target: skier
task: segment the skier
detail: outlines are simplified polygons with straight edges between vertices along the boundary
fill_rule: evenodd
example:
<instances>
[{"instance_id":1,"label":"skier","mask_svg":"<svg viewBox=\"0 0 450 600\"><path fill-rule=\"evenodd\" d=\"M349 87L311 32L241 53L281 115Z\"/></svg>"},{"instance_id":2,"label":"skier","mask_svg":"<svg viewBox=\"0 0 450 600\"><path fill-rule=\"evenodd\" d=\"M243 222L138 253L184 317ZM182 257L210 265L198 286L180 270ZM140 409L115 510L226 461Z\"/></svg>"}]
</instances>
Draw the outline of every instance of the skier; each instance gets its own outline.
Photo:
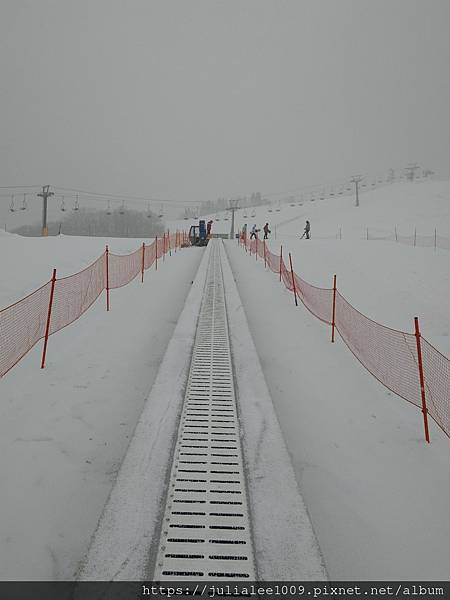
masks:
<instances>
[{"instance_id":1,"label":"skier","mask_svg":"<svg viewBox=\"0 0 450 600\"><path fill-rule=\"evenodd\" d=\"M267 222L266 223L263 228L264 234L264 240L268 239L268 234L272 233L271 232L269 228L269 226Z\"/></svg>"},{"instance_id":2,"label":"skier","mask_svg":"<svg viewBox=\"0 0 450 600\"><path fill-rule=\"evenodd\" d=\"M257 234L259 231L260 230L256 228L256 224L254 224L251 231L250 235L250 239L254 238L255 239L257 238Z\"/></svg>"},{"instance_id":3,"label":"skier","mask_svg":"<svg viewBox=\"0 0 450 600\"><path fill-rule=\"evenodd\" d=\"M209 237L211 233L211 230L213 222L214 221L210 220L207 223L207 237Z\"/></svg>"},{"instance_id":4,"label":"skier","mask_svg":"<svg viewBox=\"0 0 450 600\"><path fill-rule=\"evenodd\" d=\"M300 239L303 239L306 235L306 239L310 239L310 224L309 220L306 220L306 223L305 228L303 234Z\"/></svg>"}]
</instances>

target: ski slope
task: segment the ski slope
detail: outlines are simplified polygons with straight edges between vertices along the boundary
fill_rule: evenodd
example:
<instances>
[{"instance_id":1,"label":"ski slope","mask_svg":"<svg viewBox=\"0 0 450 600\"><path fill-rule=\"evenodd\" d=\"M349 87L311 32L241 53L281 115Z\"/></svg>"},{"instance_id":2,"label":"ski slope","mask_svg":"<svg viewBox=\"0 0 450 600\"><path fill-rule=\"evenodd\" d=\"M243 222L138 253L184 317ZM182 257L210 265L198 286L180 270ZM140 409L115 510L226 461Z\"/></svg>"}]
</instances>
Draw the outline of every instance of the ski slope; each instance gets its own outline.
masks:
<instances>
[{"instance_id":1,"label":"ski slope","mask_svg":"<svg viewBox=\"0 0 450 600\"><path fill-rule=\"evenodd\" d=\"M291 295L232 240L225 244L238 289L292 462L331 579L444 579L448 576L450 471L449 441L432 422L430 446L424 444L420 411L387 391L366 372L342 343L329 344L329 330L301 307L295 308ZM0 475L4 492L0 510L0 579L74 579L116 476L203 255L202 249L192 248L169 258L157 271L146 272L144 284L137 281L111 294L112 311L106 314L103 296L80 320L50 338L46 370L39 370L40 343L0 382ZM362 194L358 210L348 196L294 206L282 205L281 212L256 209L256 218L246 220L249 225L269 223L273 232L268 246L292 252L295 271L310 283L327 287L336 272L341 291L361 312L386 325L411 331L413 317L419 315L423 334L445 354L450 356L450 252L363 239L366 226L380 232L391 232L396 224L400 232L411 233L414 227L423 234L439 233L450 238L450 182L431 182L416 184L398 184ZM49 279L54 266L60 277L78 271L97 257L108 243L112 251L123 254L134 250L141 240L62 237L41 239L25 238L1 232L0 237L1 265L0 307L16 301ZM311 222L313 238L309 241L296 239L307 217ZM226 233L231 223L222 217L212 231ZM190 221L168 222L169 229L186 228ZM243 225L243 214L238 214L237 227ZM340 226L343 239L335 239Z\"/></svg>"},{"instance_id":2,"label":"ski slope","mask_svg":"<svg viewBox=\"0 0 450 600\"><path fill-rule=\"evenodd\" d=\"M450 356L450 303L446 301L450 292L450 250L414 247L383 240L366 240L366 228L373 235L393 234L396 226L399 234L413 235L415 227L418 234L434 236L435 227L440 235L450 239L450 182L396 183L373 191L360 193L360 206L356 208L353 196L337 196L328 199L304 202L291 208L290 201L280 205L274 202L272 206L255 208L256 217L251 218L252 209L236 211L236 232L246 221L249 230L255 222L260 229L268 222L272 232L267 246L278 255L282 243L285 256L291 251L295 271L305 280L320 287L332 287L332 275L336 274L341 293L359 310L372 319L393 328L413 331L413 316L419 316L423 335L445 354ZM213 233L226 233L230 231L231 220L224 221L225 213L219 213L219 221L214 220ZM307 218L311 223L312 240L300 239ZM170 223L171 228L186 228L192 222L183 220ZM343 239L337 239L340 228Z\"/></svg>"}]
</instances>

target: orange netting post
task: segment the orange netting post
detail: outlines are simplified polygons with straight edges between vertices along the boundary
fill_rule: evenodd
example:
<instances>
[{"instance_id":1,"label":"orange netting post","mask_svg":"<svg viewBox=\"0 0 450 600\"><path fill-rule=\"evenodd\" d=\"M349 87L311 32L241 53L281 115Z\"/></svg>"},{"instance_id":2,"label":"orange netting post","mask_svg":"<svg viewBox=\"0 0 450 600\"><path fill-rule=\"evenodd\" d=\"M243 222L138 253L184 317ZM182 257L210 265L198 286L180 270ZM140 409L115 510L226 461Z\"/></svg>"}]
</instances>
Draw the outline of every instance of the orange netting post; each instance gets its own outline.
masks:
<instances>
[{"instance_id":1,"label":"orange netting post","mask_svg":"<svg viewBox=\"0 0 450 600\"><path fill-rule=\"evenodd\" d=\"M418 359L419 377L420 384L422 405L422 409L424 424L425 438L428 443L430 442L428 424L427 407L426 402L425 387L423 365L422 359L421 342L421 336L419 326L419 322L418 317L414 317L415 327L415 333Z\"/></svg>"},{"instance_id":2,"label":"orange netting post","mask_svg":"<svg viewBox=\"0 0 450 600\"><path fill-rule=\"evenodd\" d=\"M279 271L279 279L281 283L282 271L282 252L282 244L280 247L280 254Z\"/></svg>"},{"instance_id":3,"label":"orange netting post","mask_svg":"<svg viewBox=\"0 0 450 600\"><path fill-rule=\"evenodd\" d=\"M167 234L167 240L168 242L169 256L173 255L171 253L171 247L170 236L170 232L168 229Z\"/></svg>"},{"instance_id":4,"label":"orange netting post","mask_svg":"<svg viewBox=\"0 0 450 600\"><path fill-rule=\"evenodd\" d=\"M298 306L295 281L293 267L292 262L291 253L289 253L289 259L290 263L291 275L292 280L293 290L295 301L296 306Z\"/></svg>"},{"instance_id":5,"label":"orange netting post","mask_svg":"<svg viewBox=\"0 0 450 600\"><path fill-rule=\"evenodd\" d=\"M145 260L145 244L143 241L142 248L142 255L141 274L141 281L143 284L144 280L144 276Z\"/></svg>"},{"instance_id":6,"label":"orange netting post","mask_svg":"<svg viewBox=\"0 0 450 600\"><path fill-rule=\"evenodd\" d=\"M158 238L156 235L155 242L155 270L159 269L158 268Z\"/></svg>"},{"instance_id":7,"label":"orange netting post","mask_svg":"<svg viewBox=\"0 0 450 600\"><path fill-rule=\"evenodd\" d=\"M51 282L51 289L50 293L48 310L46 326L45 334L45 338L42 357L41 364L41 369L43 369L45 365L46 354L47 350L48 340L50 328L51 314L53 302L54 295L54 291L56 279L56 268L53 271Z\"/></svg>"},{"instance_id":8,"label":"orange netting post","mask_svg":"<svg viewBox=\"0 0 450 600\"><path fill-rule=\"evenodd\" d=\"M332 335L331 342L333 342L334 344L335 338L335 317L336 297L336 275L334 275L333 282L333 290L332 311Z\"/></svg>"},{"instance_id":9,"label":"orange netting post","mask_svg":"<svg viewBox=\"0 0 450 600\"><path fill-rule=\"evenodd\" d=\"M267 265L266 254L266 243L264 239L263 243L264 253L264 263L265 269Z\"/></svg>"},{"instance_id":10,"label":"orange netting post","mask_svg":"<svg viewBox=\"0 0 450 600\"><path fill-rule=\"evenodd\" d=\"M256 261L258 257L258 238L256 235L256 241L255 243L256 247L256 251L255 253L256 257Z\"/></svg>"},{"instance_id":11,"label":"orange netting post","mask_svg":"<svg viewBox=\"0 0 450 600\"><path fill-rule=\"evenodd\" d=\"M106 247L105 253L106 275L106 303L107 311L111 310L110 309L110 298L109 277L109 249L107 244Z\"/></svg>"}]
</instances>

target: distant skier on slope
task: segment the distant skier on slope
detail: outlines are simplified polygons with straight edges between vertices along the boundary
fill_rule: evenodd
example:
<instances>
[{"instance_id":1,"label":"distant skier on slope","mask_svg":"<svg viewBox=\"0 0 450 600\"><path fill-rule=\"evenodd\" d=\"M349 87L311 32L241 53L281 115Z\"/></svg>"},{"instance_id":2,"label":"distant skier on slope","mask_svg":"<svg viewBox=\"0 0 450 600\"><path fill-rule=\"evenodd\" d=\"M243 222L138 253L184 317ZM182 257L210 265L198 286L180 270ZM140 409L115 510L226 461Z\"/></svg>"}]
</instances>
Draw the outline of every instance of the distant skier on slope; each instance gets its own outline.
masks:
<instances>
[{"instance_id":1,"label":"distant skier on slope","mask_svg":"<svg viewBox=\"0 0 450 600\"><path fill-rule=\"evenodd\" d=\"M306 239L310 239L310 224L309 220L306 220L306 223L305 228L303 234L300 239L303 239L306 235Z\"/></svg>"},{"instance_id":2,"label":"distant skier on slope","mask_svg":"<svg viewBox=\"0 0 450 600\"><path fill-rule=\"evenodd\" d=\"M214 221L210 220L207 223L207 236L209 237L211 233L211 230L213 222Z\"/></svg>"},{"instance_id":3,"label":"distant skier on slope","mask_svg":"<svg viewBox=\"0 0 450 600\"><path fill-rule=\"evenodd\" d=\"M266 223L263 228L264 234L264 240L268 239L268 234L272 233L271 232L269 228L269 226L267 222Z\"/></svg>"},{"instance_id":4,"label":"distant skier on slope","mask_svg":"<svg viewBox=\"0 0 450 600\"><path fill-rule=\"evenodd\" d=\"M257 229L256 224L254 224L251 230L250 237L250 239L256 239L257 237L257 233L261 230Z\"/></svg>"}]
</instances>

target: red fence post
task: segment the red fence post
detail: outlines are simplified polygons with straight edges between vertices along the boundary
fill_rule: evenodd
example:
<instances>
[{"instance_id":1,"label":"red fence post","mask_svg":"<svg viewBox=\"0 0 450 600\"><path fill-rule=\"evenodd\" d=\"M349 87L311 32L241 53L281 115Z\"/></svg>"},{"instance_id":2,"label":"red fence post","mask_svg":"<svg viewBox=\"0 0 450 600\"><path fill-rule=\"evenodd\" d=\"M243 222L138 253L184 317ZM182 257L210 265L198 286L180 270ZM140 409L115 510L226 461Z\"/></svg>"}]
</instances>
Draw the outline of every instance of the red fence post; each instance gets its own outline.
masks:
<instances>
[{"instance_id":1,"label":"red fence post","mask_svg":"<svg viewBox=\"0 0 450 600\"><path fill-rule=\"evenodd\" d=\"M289 253L289 257L291 272L292 282L294 295L295 301L295 305L298 306L297 296L296 291L295 281L293 268L292 263L291 253Z\"/></svg>"},{"instance_id":2,"label":"red fence post","mask_svg":"<svg viewBox=\"0 0 450 600\"><path fill-rule=\"evenodd\" d=\"M144 280L144 276L145 260L145 244L143 241L142 248L142 256L141 275L141 281L143 284Z\"/></svg>"},{"instance_id":3,"label":"red fence post","mask_svg":"<svg viewBox=\"0 0 450 600\"><path fill-rule=\"evenodd\" d=\"M279 272L279 279L281 283L282 270L281 268L282 262L282 244L280 247L280 255Z\"/></svg>"},{"instance_id":4,"label":"red fence post","mask_svg":"<svg viewBox=\"0 0 450 600\"><path fill-rule=\"evenodd\" d=\"M158 268L158 238L156 235L155 242L155 270L159 269Z\"/></svg>"},{"instance_id":5,"label":"red fence post","mask_svg":"<svg viewBox=\"0 0 450 600\"><path fill-rule=\"evenodd\" d=\"M56 279L56 268L53 271L51 282L51 288L49 302L47 320L45 334L45 338L42 357L41 364L41 369L43 369L45 365L46 353L47 349L50 326L51 314L54 295L54 291Z\"/></svg>"},{"instance_id":6,"label":"red fence post","mask_svg":"<svg viewBox=\"0 0 450 600\"><path fill-rule=\"evenodd\" d=\"M167 244L166 239L166 234L164 231L163 236L163 253L162 251L163 258L163 262L165 261L165 257Z\"/></svg>"},{"instance_id":7,"label":"red fence post","mask_svg":"<svg viewBox=\"0 0 450 600\"><path fill-rule=\"evenodd\" d=\"M332 312L332 335L331 342L333 342L334 344L335 338L335 316L336 296L336 275L334 275L333 282L333 291Z\"/></svg>"},{"instance_id":8,"label":"red fence post","mask_svg":"<svg viewBox=\"0 0 450 600\"><path fill-rule=\"evenodd\" d=\"M107 244L106 247L105 253L106 271L106 299L107 311L111 310L110 309L110 305L109 278L109 249Z\"/></svg>"},{"instance_id":9,"label":"red fence post","mask_svg":"<svg viewBox=\"0 0 450 600\"><path fill-rule=\"evenodd\" d=\"M264 247L264 263L265 269L267 265L266 254L266 244L265 240L263 241Z\"/></svg>"},{"instance_id":10,"label":"red fence post","mask_svg":"<svg viewBox=\"0 0 450 600\"><path fill-rule=\"evenodd\" d=\"M173 255L171 253L171 249L170 234L170 230L168 230L167 233L167 240L168 242L169 256Z\"/></svg>"},{"instance_id":11,"label":"red fence post","mask_svg":"<svg viewBox=\"0 0 450 600\"><path fill-rule=\"evenodd\" d=\"M255 243L256 247L256 251L255 253L256 257L256 261L258 257L258 238L256 235L256 241Z\"/></svg>"},{"instance_id":12,"label":"red fence post","mask_svg":"<svg viewBox=\"0 0 450 600\"><path fill-rule=\"evenodd\" d=\"M425 438L428 443L430 442L428 424L427 409L425 391L425 387L423 367L421 347L421 336L419 326L419 322L418 317L414 317L415 327L415 333L417 349L418 360L419 374L419 378L421 391L422 409L424 424Z\"/></svg>"}]
</instances>

